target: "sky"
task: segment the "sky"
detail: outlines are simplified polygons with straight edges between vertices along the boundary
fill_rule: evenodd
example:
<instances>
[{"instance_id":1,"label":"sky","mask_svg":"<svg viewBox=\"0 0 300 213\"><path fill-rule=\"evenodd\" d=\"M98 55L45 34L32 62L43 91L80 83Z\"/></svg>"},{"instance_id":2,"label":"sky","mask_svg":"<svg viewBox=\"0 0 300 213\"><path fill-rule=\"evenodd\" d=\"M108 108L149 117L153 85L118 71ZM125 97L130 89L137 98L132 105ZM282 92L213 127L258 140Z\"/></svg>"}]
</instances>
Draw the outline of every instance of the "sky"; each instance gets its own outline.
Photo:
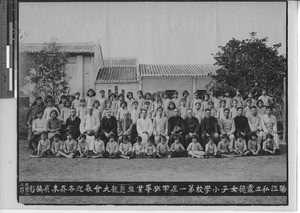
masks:
<instances>
[{"instance_id":1,"label":"sky","mask_svg":"<svg viewBox=\"0 0 300 213\"><path fill-rule=\"evenodd\" d=\"M26 43L43 43L48 41L52 38L56 38L58 42L100 42L104 57L138 57L139 63L150 64L207 64L215 62L212 55L218 51L218 46L225 45L231 38L242 39L248 39L250 32L256 32L259 38L268 37L268 46L281 42L282 46L279 50L279 54L285 54L286 46L286 6L284 2L167 2L81 2L65 3L54 2L50 3L24 2L19 4L19 22L20 34L24 36L19 42Z\"/></svg>"}]
</instances>

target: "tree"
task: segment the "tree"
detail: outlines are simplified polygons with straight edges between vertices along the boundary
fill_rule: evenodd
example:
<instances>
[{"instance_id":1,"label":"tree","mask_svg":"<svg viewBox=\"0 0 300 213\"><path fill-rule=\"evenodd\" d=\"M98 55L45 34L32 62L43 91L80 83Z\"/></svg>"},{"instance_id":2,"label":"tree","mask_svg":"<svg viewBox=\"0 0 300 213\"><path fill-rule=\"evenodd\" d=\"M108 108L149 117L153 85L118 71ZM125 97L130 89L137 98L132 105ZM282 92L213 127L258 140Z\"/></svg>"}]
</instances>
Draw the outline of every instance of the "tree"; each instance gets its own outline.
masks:
<instances>
[{"instance_id":1,"label":"tree","mask_svg":"<svg viewBox=\"0 0 300 213\"><path fill-rule=\"evenodd\" d=\"M252 32L249 39L238 40L234 38L229 41L225 46L219 46L220 50L213 56L216 61L215 65L219 65L220 67L213 76L214 81L212 81L208 87L211 92L224 92L224 90L234 91L234 90L239 89L243 91L252 91L257 97L263 89L267 90L269 95L273 96L278 101L282 101L283 89L283 81L286 74L286 60L283 56L278 54L278 50L281 46L281 43L271 46L267 46L268 39L267 37L260 39L256 38L256 33Z\"/></svg>"},{"instance_id":2,"label":"tree","mask_svg":"<svg viewBox=\"0 0 300 213\"><path fill-rule=\"evenodd\" d=\"M25 77L26 84L22 89L22 91L35 98L38 96L44 97L48 95L52 95L55 100L58 100L60 95L68 93L68 79L66 75L65 68L67 60L64 54L59 51L59 45L53 40L48 43L45 43L45 47L41 51L34 53L28 53L26 59L27 67L30 69L29 74L30 75Z\"/></svg>"}]
</instances>

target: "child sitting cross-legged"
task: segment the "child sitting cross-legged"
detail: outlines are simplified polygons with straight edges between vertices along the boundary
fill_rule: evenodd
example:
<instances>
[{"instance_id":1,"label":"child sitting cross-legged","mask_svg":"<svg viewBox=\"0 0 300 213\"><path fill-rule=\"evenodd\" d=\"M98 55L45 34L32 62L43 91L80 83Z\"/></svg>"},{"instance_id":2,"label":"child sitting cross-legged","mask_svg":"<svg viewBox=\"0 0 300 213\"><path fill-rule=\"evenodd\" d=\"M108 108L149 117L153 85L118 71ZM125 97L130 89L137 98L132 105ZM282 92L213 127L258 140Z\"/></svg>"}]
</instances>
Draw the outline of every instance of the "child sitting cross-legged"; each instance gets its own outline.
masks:
<instances>
[{"instance_id":1,"label":"child sitting cross-legged","mask_svg":"<svg viewBox=\"0 0 300 213\"><path fill-rule=\"evenodd\" d=\"M69 132L65 135L67 135L67 140L64 142L63 149L62 151L59 151L59 154L64 157L69 158L73 158L76 152L77 148L77 143L74 139L73 141L72 133L70 132Z\"/></svg>"},{"instance_id":2,"label":"child sitting cross-legged","mask_svg":"<svg viewBox=\"0 0 300 213\"><path fill-rule=\"evenodd\" d=\"M198 139L197 135L193 135L192 138L192 142L188 145L187 149L189 157L190 155L193 158L203 158L204 154L205 154L202 146L201 145L198 141Z\"/></svg>"},{"instance_id":3,"label":"child sitting cross-legged","mask_svg":"<svg viewBox=\"0 0 300 213\"><path fill-rule=\"evenodd\" d=\"M153 143L153 139L151 137L149 138L148 139L147 145L146 143L144 149L145 153L145 157L148 158L154 158L158 157L156 151L156 149Z\"/></svg>"},{"instance_id":4,"label":"child sitting cross-legged","mask_svg":"<svg viewBox=\"0 0 300 213\"><path fill-rule=\"evenodd\" d=\"M101 134L98 132L96 132L94 136L93 146L93 150L91 150L92 152L88 151L90 152L90 157L93 158L103 158L103 155L105 151L105 145L103 139L103 134Z\"/></svg>"},{"instance_id":5,"label":"child sitting cross-legged","mask_svg":"<svg viewBox=\"0 0 300 213\"><path fill-rule=\"evenodd\" d=\"M130 159L130 158L132 151L132 145L129 141L129 139L128 135L123 135L123 139L119 146L119 152L117 153L117 157L115 158L122 157L120 158Z\"/></svg>"},{"instance_id":6,"label":"child sitting cross-legged","mask_svg":"<svg viewBox=\"0 0 300 213\"><path fill-rule=\"evenodd\" d=\"M248 142L248 149L245 153L246 156L254 156L261 155L261 150L262 152L261 148L260 143L258 140L258 136L256 132L251 132L250 134L250 138Z\"/></svg>"},{"instance_id":7,"label":"child sitting cross-legged","mask_svg":"<svg viewBox=\"0 0 300 213\"><path fill-rule=\"evenodd\" d=\"M156 148L158 158L159 156L159 158L163 158L172 157L168 154L170 153L169 150L170 150L168 145L166 141L167 141L166 136L162 135L160 136L161 140L159 144L158 144Z\"/></svg>"},{"instance_id":8,"label":"child sitting cross-legged","mask_svg":"<svg viewBox=\"0 0 300 213\"><path fill-rule=\"evenodd\" d=\"M266 136L266 140L263 143L262 155L279 155L280 153L280 151L273 139L273 135L271 134L267 134Z\"/></svg>"},{"instance_id":9,"label":"child sitting cross-legged","mask_svg":"<svg viewBox=\"0 0 300 213\"><path fill-rule=\"evenodd\" d=\"M47 137L48 135L46 131L45 131L41 133L41 139L40 139L37 147L37 151L31 155L28 156L33 157L41 157L50 156L51 154L51 148L50 150L51 145L50 141Z\"/></svg>"},{"instance_id":10,"label":"child sitting cross-legged","mask_svg":"<svg viewBox=\"0 0 300 213\"><path fill-rule=\"evenodd\" d=\"M239 132L235 135L237 136L237 140L235 141L234 152L236 156L243 156L245 155L247 150L247 146L245 140L243 139L243 135Z\"/></svg>"},{"instance_id":11,"label":"child sitting cross-legged","mask_svg":"<svg viewBox=\"0 0 300 213\"><path fill-rule=\"evenodd\" d=\"M136 143L133 146L132 151L131 158L143 158L145 154L145 149L144 151L145 147L142 145L141 141L142 143L142 138L139 136L138 135Z\"/></svg>"},{"instance_id":12,"label":"child sitting cross-legged","mask_svg":"<svg viewBox=\"0 0 300 213\"><path fill-rule=\"evenodd\" d=\"M105 157L113 159L116 159L117 157L117 155L119 151L119 146L115 139L115 134L112 133L109 137L109 141L106 145L106 149L105 154L104 152Z\"/></svg>"},{"instance_id":13,"label":"child sitting cross-legged","mask_svg":"<svg viewBox=\"0 0 300 213\"><path fill-rule=\"evenodd\" d=\"M206 145L205 150L205 158L211 158L216 156L217 152L217 148L216 146L214 137L211 137Z\"/></svg>"},{"instance_id":14,"label":"child sitting cross-legged","mask_svg":"<svg viewBox=\"0 0 300 213\"><path fill-rule=\"evenodd\" d=\"M174 142L172 144L170 148L171 153L171 157L186 157L187 155L187 153L185 149L181 143L180 144L179 137L177 136L174 137Z\"/></svg>"},{"instance_id":15,"label":"child sitting cross-legged","mask_svg":"<svg viewBox=\"0 0 300 213\"><path fill-rule=\"evenodd\" d=\"M76 157L81 157L79 158L87 157L88 155L88 144L86 140L86 136L85 134L81 134L79 137L79 139L77 151L75 154Z\"/></svg>"},{"instance_id":16,"label":"child sitting cross-legged","mask_svg":"<svg viewBox=\"0 0 300 213\"><path fill-rule=\"evenodd\" d=\"M217 152L216 157L230 157L230 153L231 154L233 150L229 142L229 136L226 134L222 134L221 136L221 140L218 144L217 148Z\"/></svg>"},{"instance_id":17,"label":"child sitting cross-legged","mask_svg":"<svg viewBox=\"0 0 300 213\"><path fill-rule=\"evenodd\" d=\"M55 133L53 137L53 141L51 147L52 155L55 157L59 157L62 155L60 154L63 150L64 143L60 140L60 134L56 133Z\"/></svg>"}]
</instances>

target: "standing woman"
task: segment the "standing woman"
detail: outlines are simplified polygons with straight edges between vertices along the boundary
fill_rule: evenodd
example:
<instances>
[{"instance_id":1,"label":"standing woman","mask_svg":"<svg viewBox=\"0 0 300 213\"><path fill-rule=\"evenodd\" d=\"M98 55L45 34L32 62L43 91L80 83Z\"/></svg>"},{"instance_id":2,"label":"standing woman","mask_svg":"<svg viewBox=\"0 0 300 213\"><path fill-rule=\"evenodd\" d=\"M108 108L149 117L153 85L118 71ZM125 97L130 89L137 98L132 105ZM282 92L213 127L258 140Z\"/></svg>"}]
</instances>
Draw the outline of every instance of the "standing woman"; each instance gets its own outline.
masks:
<instances>
[{"instance_id":1,"label":"standing woman","mask_svg":"<svg viewBox=\"0 0 300 213\"><path fill-rule=\"evenodd\" d=\"M176 106L174 102L172 101L170 101L166 111L165 112L167 118L169 118L173 116L174 116L174 111L176 108Z\"/></svg>"},{"instance_id":2,"label":"standing woman","mask_svg":"<svg viewBox=\"0 0 300 213\"><path fill-rule=\"evenodd\" d=\"M148 101L149 103L149 108L148 108L151 113L153 113L153 102L151 93L147 92L145 94L145 101Z\"/></svg>"},{"instance_id":3,"label":"standing woman","mask_svg":"<svg viewBox=\"0 0 300 213\"><path fill-rule=\"evenodd\" d=\"M87 108L92 107L93 107L94 100L97 98L95 98L96 94L95 91L93 89L89 89L87 92L87 99L86 97Z\"/></svg>"},{"instance_id":4,"label":"standing woman","mask_svg":"<svg viewBox=\"0 0 300 213\"><path fill-rule=\"evenodd\" d=\"M32 123L37 117L38 112L43 112L45 108L44 103L42 99L42 97L37 97L35 101L32 104L28 112L27 113L27 124L29 129L28 134L28 141L30 140L32 132Z\"/></svg>"},{"instance_id":5,"label":"standing woman","mask_svg":"<svg viewBox=\"0 0 300 213\"><path fill-rule=\"evenodd\" d=\"M58 107L59 111L61 112L61 111L65 106L65 102L68 100L66 96L64 95L63 94L60 98L60 99Z\"/></svg>"},{"instance_id":6,"label":"standing woman","mask_svg":"<svg viewBox=\"0 0 300 213\"><path fill-rule=\"evenodd\" d=\"M129 91L126 96L127 98L127 107L128 111L132 112L131 111L133 107L132 104L135 99L133 97L133 93L130 91Z\"/></svg>"},{"instance_id":7,"label":"standing woman","mask_svg":"<svg viewBox=\"0 0 300 213\"><path fill-rule=\"evenodd\" d=\"M141 110L143 105L144 99L143 93L140 89L137 93L137 99L138 105L138 109Z\"/></svg>"},{"instance_id":8,"label":"standing woman","mask_svg":"<svg viewBox=\"0 0 300 213\"><path fill-rule=\"evenodd\" d=\"M61 124L60 118L59 120L58 117L58 112L56 110L52 110L50 113L50 117L46 122L46 130L48 133L48 137L50 140L51 141L53 137L56 133L60 134Z\"/></svg>"},{"instance_id":9,"label":"standing woman","mask_svg":"<svg viewBox=\"0 0 300 213\"><path fill-rule=\"evenodd\" d=\"M122 104L124 100L125 102L125 98L123 94L119 94L118 96L117 105L117 113L118 111L121 107L121 102Z\"/></svg>"},{"instance_id":10,"label":"standing woman","mask_svg":"<svg viewBox=\"0 0 300 213\"><path fill-rule=\"evenodd\" d=\"M116 117L117 113L117 104L118 104L116 99L116 95L115 93L111 93L109 97L110 102L111 100L111 105L110 110L111 108L111 114Z\"/></svg>"}]
</instances>

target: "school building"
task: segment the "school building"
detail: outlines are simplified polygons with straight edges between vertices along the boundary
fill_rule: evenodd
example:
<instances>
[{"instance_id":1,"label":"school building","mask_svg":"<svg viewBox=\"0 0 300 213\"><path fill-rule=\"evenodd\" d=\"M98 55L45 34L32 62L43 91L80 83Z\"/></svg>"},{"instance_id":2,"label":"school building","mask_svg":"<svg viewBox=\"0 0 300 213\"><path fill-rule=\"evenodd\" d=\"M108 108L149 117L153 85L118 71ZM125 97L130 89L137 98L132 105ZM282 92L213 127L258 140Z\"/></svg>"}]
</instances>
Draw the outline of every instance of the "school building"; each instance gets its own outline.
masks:
<instances>
[{"instance_id":1,"label":"school building","mask_svg":"<svg viewBox=\"0 0 300 213\"><path fill-rule=\"evenodd\" d=\"M122 93L126 94L128 91L132 91L135 97L137 90L152 92L167 90L171 92L177 90L181 97L181 93L186 89L192 97L193 91L198 91L202 92L206 90L206 85L213 80L211 76L215 74L218 66L211 64L191 64L187 65L181 64L144 64L139 62L137 57L122 58L118 57L108 58L103 56L100 43L98 42L94 43L91 42L87 43L59 43L60 51L66 54L67 60L66 71L69 78L70 95L78 91L85 96L88 89L93 88L99 97L99 90L105 90L107 95L113 92L118 94ZM39 52L45 45L44 44L20 44L19 52L20 54L20 73L19 77L20 87L24 86L24 78L30 74L27 68L22 65L28 55L32 53ZM19 94L22 96L22 92Z\"/></svg>"}]
</instances>

